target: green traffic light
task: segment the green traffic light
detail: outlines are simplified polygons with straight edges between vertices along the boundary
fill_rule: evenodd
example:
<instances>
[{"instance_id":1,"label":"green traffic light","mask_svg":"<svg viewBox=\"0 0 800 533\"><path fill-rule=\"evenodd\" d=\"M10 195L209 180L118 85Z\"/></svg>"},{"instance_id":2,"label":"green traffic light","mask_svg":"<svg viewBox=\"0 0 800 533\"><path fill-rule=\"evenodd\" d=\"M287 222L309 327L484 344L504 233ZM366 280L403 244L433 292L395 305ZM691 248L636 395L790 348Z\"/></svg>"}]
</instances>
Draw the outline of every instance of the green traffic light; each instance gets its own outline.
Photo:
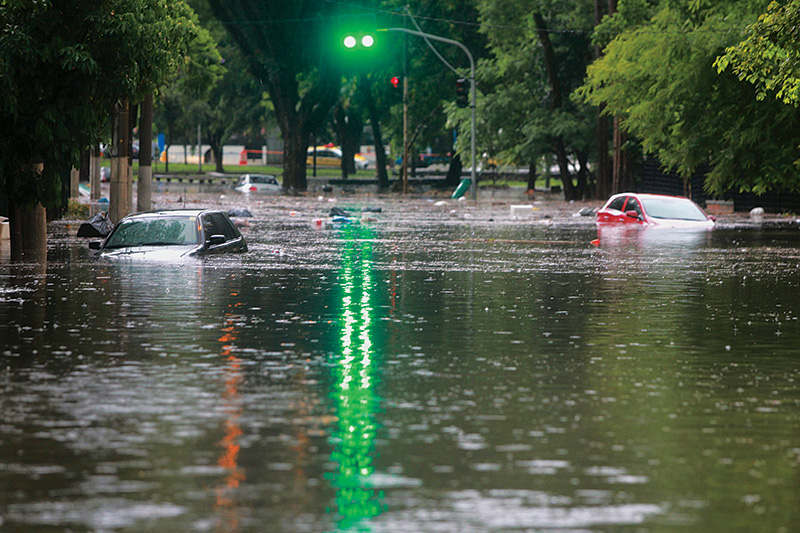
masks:
<instances>
[{"instance_id":1,"label":"green traffic light","mask_svg":"<svg viewBox=\"0 0 800 533\"><path fill-rule=\"evenodd\" d=\"M375 43L375 38L372 34L366 33L357 36L353 34L347 34L342 41L344 47L349 50L353 50L357 48L362 49L370 49L374 47Z\"/></svg>"}]
</instances>

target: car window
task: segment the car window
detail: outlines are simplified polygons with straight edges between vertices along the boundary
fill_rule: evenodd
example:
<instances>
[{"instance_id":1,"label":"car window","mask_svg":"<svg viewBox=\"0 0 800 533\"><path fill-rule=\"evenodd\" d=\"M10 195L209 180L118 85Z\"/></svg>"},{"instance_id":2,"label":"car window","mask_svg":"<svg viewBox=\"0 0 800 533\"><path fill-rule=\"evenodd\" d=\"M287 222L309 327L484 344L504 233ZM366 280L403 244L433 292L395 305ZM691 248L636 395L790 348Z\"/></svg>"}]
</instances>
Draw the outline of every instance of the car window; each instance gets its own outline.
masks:
<instances>
[{"instance_id":1,"label":"car window","mask_svg":"<svg viewBox=\"0 0 800 533\"><path fill-rule=\"evenodd\" d=\"M642 211L639 203L635 197L629 197L625 206L625 211L636 211L640 215L642 215Z\"/></svg>"},{"instance_id":2,"label":"car window","mask_svg":"<svg viewBox=\"0 0 800 533\"><path fill-rule=\"evenodd\" d=\"M225 236L226 240L231 240L237 237L236 231L223 214L219 213L212 213L204 216L205 236L206 240L213 235L221 235Z\"/></svg>"},{"instance_id":3,"label":"car window","mask_svg":"<svg viewBox=\"0 0 800 533\"><path fill-rule=\"evenodd\" d=\"M197 244L197 230L194 216L184 217L167 217L139 218L123 220L108 239L105 248L114 248L147 245L174 245Z\"/></svg>"},{"instance_id":4,"label":"car window","mask_svg":"<svg viewBox=\"0 0 800 533\"><path fill-rule=\"evenodd\" d=\"M203 218L203 225L206 242L212 235L225 235L223 227L213 218L211 214L206 214Z\"/></svg>"},{"instance_id":5,"label":"car window","mask_svg":"<svg viewBox=\"0 0 800 533\"><path fill-rule=\"evenodd\" d=\"M643 200L649 216L654 218L687 220L698 221L704 221L708 219L699 207L690 200L678 198L648 198Z\"/></svg>"},{"instance_id":6,"label":"car window","mask_svg":"<svg viewBox=\"0 0 800 533\"><path fill-rule=\"evenodd\" d=\"M624 197L620 197L616 198L609 204L608 209L613 209L618 211L622 211L626 197L622 196Z\"/></svg>"}]
</instances>

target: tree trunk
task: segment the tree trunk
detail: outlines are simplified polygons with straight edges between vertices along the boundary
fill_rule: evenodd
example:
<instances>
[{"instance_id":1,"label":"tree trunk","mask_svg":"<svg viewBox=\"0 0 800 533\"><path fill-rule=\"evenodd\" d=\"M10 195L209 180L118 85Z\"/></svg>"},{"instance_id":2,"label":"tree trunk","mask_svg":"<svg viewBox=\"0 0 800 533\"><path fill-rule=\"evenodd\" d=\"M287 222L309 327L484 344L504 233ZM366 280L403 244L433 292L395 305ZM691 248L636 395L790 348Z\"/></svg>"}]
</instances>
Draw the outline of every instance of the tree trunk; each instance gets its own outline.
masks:
<instances>
[{"instance_id":1,"label":"tree trunk","mask_svg":"<svg viewBox=\"0 0 800 533\"><path fill-rule=\"evenodd\" d=\"M306 164L308 145L308 135L303 134L300 128L292 128L284 133L284 149L283 153L284 161L284 176L283 187L286 192L293 193L307 190Z\"/></svg>"},{"instance_id":2,"label":"tree trunk","mask_svg":"<svg viewBox=\"0 0 800 533\"><path fill-rule=\"evenodd\" d=\"M584 150L577 150L576 154L579 166L577 176L577 195L578 199L586 199L591 197L593 195L590 194L591 188L589 177L588 164L588 153Z\"/></svg>"},{"instance_id":3,"label":"tree trunk","mask_svg":"<svg viewBox=\"0 0 800 533\"><path fill-rule=\"evenodd\" d=\"M623 149L623 145L625 141L625 135L620 126L620 118L615 116L613 119L613 137L612 141L613 145L613 157L611 175L610 179L611 185L611 189L610 194L616 194L628 188L627 167L626 155ZM615 13L617 9L617 0L608 0L608 12L610 16Z\"/></svg>"},{"instance_id":4,"label":"tree trunk","mask_svg":"<svg viewBox=\"0 0 800 533\"><path fill-rule=\"evenodd\" d=\"M90 165L90 197L93 202L99 200L102 194L100 169L101 167L101 155L99 146L96 145L91 148Z\"/></svg>"},{"instance_id":5,"label":"tree trunk","mask_svg":"<svg viewBox=\"0 0 800 533\"><path fill-rule=\"evenodd\" d=\"M535 192L537 177L536 163L532 161L529 165L529 171L527 181L527 191L531 194Z\"/></svg>"},{"instance_id":6,"label":"tree trunk","mask_svg":"<svg viewBox=\"0 0 800 533\"><path fill-rule=\"evenodd\" d=\"M595 198L600 199L606 199L609 195L609 188L611 183L612 169L612 165L609 155L609 127L610 123L609 118L603 112L606 105L602 104L597 108L596 123L597 163L595 193ZM594 0L595 14L595 25L599 25L602 21L603 15L603 0ZM593 57L596 60L602 56L602 49L598 46L593 47ZM609 15L611 12L611 2L609 2Z\"/></svg>"},{"instance_id":7,"label":"tree trunk","mask_svg":"<svg viewBox=\"0 0 800 533\"><path fill-rule=\"evenodd\" d=\"M387 161L380 123L380 118L374 98L371 91L369 80L365 75L359 77L358 86L363 97L368 114L373 133L376 161L376 172L379 190L387 190L389 186L387 171Z\"/></svg>"},{"instance_id":8,"label":"tree trunk","mask_svg":"<svg viewBox=\"0 0 800 533\"><path fill-rule=\"evenodd\" d=\"M340 103L335 107L334 117L336 125L342 153L342 177L345 178L349 175L355 175L357 171L354 160L355 154L359 152L360 145L360 141L363 131L363 122L360 117L351 113Z\"/></svg>"},{"instance_id":9,"label":"tree trunk","mask_svg":"<svg viewBox=\"0 0 800 533\"><path fill-rule=\"evenodd\" d=\"M320 82L315 88L308 91L302 99L299 95L299 85L293 75L279 71L272 74L268 82L269 94L275 109L275 115L284 140L284 163L283 188L290 192L306 191L307 186L306 160L311 133L318 130L338 96L338 90L331 90L339 85Z\"/></svg>"},{"instance_id":10,"label":"tree trunk","mask_svg":"<svg viewBox=\"0 0 800 533\"><path fill-rule=\"evenodd\" d=\"M46 209L40 204L24 203L19 205L9 196L8 205L10 240L10 249L11 261L16 262L46 263L47 255L47 232ZM26 173L32 171L41 173L43 169L43 164L36 164L22 170Z\"/></svg>"},{"instance_id":11,"label":"tree trunk","mask_svg":"<svg viewBox=\"0 0 800 533\"><path fill-rule=\"evenodd\" d=\"M150 211L152 207L152 133L153 107L153 95L148 93L141 105L141 111L139 133L140 142L139 155L138 181L137 186L137 212Z\"/></svg>"},{"instance_id":12,"label":"tree trunk","mask_svg":"<svg viewBox=\"0 0 800 533\"><path fill-rule=\"evenodd\" d=\"M109 217L114 224L118 223L123 217L130 213L130 209L128 189L128 154L129 110L128 101L115 104L112 114L111 171Z\"/></svg>"},{"instance_id":13,"label":"tree trunk","mask_svg":"<svg viewBox=\"0 0 800 533\"><path fill-rule=\"evenodd\" d=\"M209 141L210 148L214 156L215 164L215 171L219 173L224 173L223 158L224 153L222 147L218 142L214 141L213 143Z\"/></svg>"},{"instance_id":14,"label":"tree trunk","mask_svg":"<svg viewBox=\"0 0 800 533\"><path fill-rule=\"evenodd\" d=\"M539 39L543 49L545 68L551 90L550 97L550 110L554 111L561 108L563 99L554 51L544 19L541 13L535 12L533 16ZM559 135L552 140L559 167L566 201L575 199L575 190L568 166L568 157L563 136Z\"/></svg>"},{"instance_id":15,"label":"tree trunk","mask_svg":"<svg viewBox=\"0 0 800 533\"><path fill-rule=\"evenodd\" d=\"M127 143L127 162L128 166L127 171L127 178L126 189L128 197L127 200L128 212L132 212L134 208L133 195L133 150L132 148L134 132L138 117L138 105L133 105L129 104L128 128Z\"/></svg>"},{"instance_id":16,"label":"tree trunk","mask_svg":"<svg viewBox=\"0 0 800 533\"><path fill-rule=\"evenodd\" d=\"M614 117L614 126L613 131L614 137L613 141L614 149L613 165L612 192L614 194L625 191L631 186L629 177L627 157L624 148L627 137L620 125L620 117Z\"/></svg>"},{"instance_id":17,"label":"tree trunk","mask_svg":"<svg viewBox=\"0 0 800 533\"><path fill-rule=\"evenodd\" d=\"M559 167L561 180L564 191L565 200L569 201L578 199L569 168L569 163L567 154L563 139L559 136L556 140L554 145L557 161Z\"/></svg>"}]
</instances>

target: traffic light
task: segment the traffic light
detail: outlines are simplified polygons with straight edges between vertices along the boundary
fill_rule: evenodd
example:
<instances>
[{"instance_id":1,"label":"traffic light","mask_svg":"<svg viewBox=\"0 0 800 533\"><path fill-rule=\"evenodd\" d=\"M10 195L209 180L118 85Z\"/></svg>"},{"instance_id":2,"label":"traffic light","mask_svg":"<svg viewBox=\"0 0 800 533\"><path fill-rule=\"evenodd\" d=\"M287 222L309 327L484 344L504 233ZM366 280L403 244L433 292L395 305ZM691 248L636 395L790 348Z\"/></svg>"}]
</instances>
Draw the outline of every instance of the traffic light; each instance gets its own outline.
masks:
<instances>
[{"instance_id":1,"label":"traffic light","mask_svg":"<svg viewBox=\"0 0 800 533\"><path fill-rule=\"evenodd\" d=\"M345 48L349 50L358 49L371 49L375 44L375 37L370 33L357 33L349 33L345 35L342 42Z\"/></svg>"},{"instance_id":2,"label":"traffic light","mask_svg":"<svg viewBox=\"0 0 800 533\"><path fill-rule=\"evenodd\" d=\"M392 76L389 81L391 87L390 91L392 101L401 101L403 94L403 87L402 78L398 76Z\"/></svg>"},{"instance_id":3,"label":"traffic light","mask_svg":"<svg viewBox=\"0 0 800 533\"><path fill-rule=\"evenodd\" d=\"M371 51L376 45L375 31L377 27L374 15L347 15L339 17L339 26L341 39L341 43L346 51Z\"/></svg>"},{"instance_id":4,"label":"traffic light","mask_svg":"<svg viewBox=\"0 0 800 533\"><path fill-rule=\"evenodd\" d=\"M460 78L456 80L456 105L461 108L466 108L469 104L470 80L466 78Z\"/></svg>"}]
</instances>

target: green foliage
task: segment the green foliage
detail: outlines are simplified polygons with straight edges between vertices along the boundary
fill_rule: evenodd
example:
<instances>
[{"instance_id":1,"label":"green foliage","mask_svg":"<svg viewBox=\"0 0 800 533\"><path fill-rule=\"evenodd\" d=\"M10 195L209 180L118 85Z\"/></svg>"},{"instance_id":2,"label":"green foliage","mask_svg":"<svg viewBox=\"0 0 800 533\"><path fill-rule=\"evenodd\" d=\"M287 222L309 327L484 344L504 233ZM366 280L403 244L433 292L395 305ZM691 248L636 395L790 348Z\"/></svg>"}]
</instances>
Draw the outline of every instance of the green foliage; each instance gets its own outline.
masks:
<instances>
[{"instance_id":1,"label":"green foliage","mask_svg":"<svg viewBox=\"0 0 800 533\"><path fill-rule=\"evenodd\" d=\"M60 174L78 164L80 152L99 140L99 133L114 102L123 99L134 99L160 86L180 63L187 42L196 33L190 10L181 0L55 0L31 2L26 0L6 0L0 6L2 13L0 32L0 81L3 97L0 102L0 188L9 200L21 205L40 202L47 206L58 205L60 197ZM31 170L36 163L45 165L41 174Z\"/></svg>"},{"instance_id":2,"label":"green foliage","mask_svg":"<svg viewBox=\"0 0 800 533\"><path fill-rule=\"evenodd\" d=\"M754 20L764 2L727 2L720 0L688 3L662 1L649 20L609 21L603 27L626 28L605 47L605 55L588 68L586 83L577 93L592 105L604 105L607 113L621 117L623 126L640 141L645 152L657 156L664 165L687 177L702 165L711 165L705 188L719 195L731 189L761 193L771 189L798 190L794 166L800 155L796 143L786 143L786 139L800 136L800 120L784 106L776 102L757 101L753 89L730 74L719 75L713 65L726 48L739 41L743 29ZM620 1L619 19L624 16L626 2Z\"/></svg>"},{"instance_id":3,"label":"green foliage","mask_svg":"<svg viewBox=\"0 0 800 533\"><path fill-rule=\"evenodd\" d=\"M756 22L748 28L749 36L737 44L726 49L726 53L717 60L716 65L720 72L731 70L742 80L746 80L756 86L758 99L764 99L768 94L795 106L800 105L800 0L793 0L783 4L773 1Z\"/></svg>"},{"instance_id":4,"label":"green foliage","mask_svg":"<svg viewBox=\"0 0 800 533\"><path fill-rule=\"evenodd\" d=\"M270 95L276 118L285 142L285 188L301 190L306 189L305 166L306 149L310 135L322 122L338 96L337 87L339 75L328 56L333 4L321 1L301 2L270 1L255 3L242 0L210 0L209 4L215 16L223 22L253 77L265 86Z\"/></svg>"},{"instance_id":5,"label":"green foliage","mask_svg":"<svg viewBox=\"0 0 800 533\"><path fill-rule=\"evenodd\" d=\"M488 39L491 56L481 61L478 68L478 150L506 162L525 165L553 152L555 138L564 138L569 153L590 151L593 141L594 116L591 107L582 102L568 99L568 94L582 82L587 62L591 56L589 36L593 22L593 8L591 2L579 0L575 1L517 0L506 2L479 0L477 4L483 31ZM553 87L549 84L542 47L532 13L540 13L549 28L548 36L553 46L561 98L560 104L555 109ZM459 127L460 137L459 149L463 151L468 141L469 110L458 110L452 106L448 108L449 122Z\"/></svg>"}]
</instances>

